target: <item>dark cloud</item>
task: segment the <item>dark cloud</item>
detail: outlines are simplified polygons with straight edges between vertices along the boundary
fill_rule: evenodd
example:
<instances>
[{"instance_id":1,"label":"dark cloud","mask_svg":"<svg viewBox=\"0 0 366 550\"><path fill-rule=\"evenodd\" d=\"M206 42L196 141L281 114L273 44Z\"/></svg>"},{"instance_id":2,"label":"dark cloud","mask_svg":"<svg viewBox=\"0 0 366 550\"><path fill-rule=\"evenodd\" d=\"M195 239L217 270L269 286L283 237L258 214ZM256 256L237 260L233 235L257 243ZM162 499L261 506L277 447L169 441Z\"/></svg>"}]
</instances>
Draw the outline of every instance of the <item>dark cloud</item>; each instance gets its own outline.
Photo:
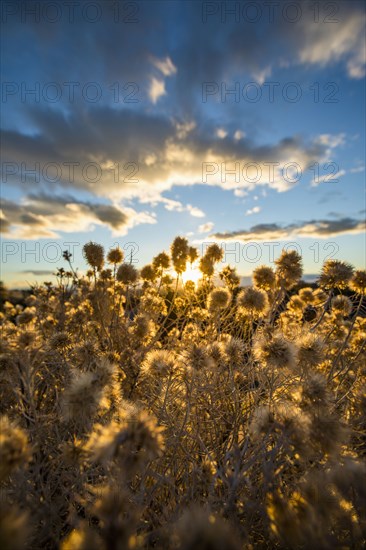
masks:
<instances>
[{"instance_id":1,"label":"dark cloud","mask_svg":"<svg viewBox=\"0 0 366 550\"><path fill-rule=\"evenodd\" d=\"M68 232L77 231L87 231L95 223L104 224L114 232L120 234L125 234L129 228L138 223L155 223L154 219L146 213L139 213L127 208L123 209L119 206L83 201L67 197L53 197L44 194L34 195L29 196L19 204L12 201L4 200L2 206L1 232L10 236L28 239L37 238L57 237L57 231L64 231Z\"/></svg>"},{"instance_id":2,"label":"dark cloud","mask_svg":"<svg viewBox=\"0 0 366 550\"><path fill-rule=\"evenodd\" d=\"M36 276L50 276L54 274L54 272L53 271L45 270L23 270L18 273L29 274Z\"/></svg>"},{"instance_id":3,"label":"dark cloud","mask_svg":"<svg viewBox=\"0 0 366 550\"><path fill-rule=\"evenodd\" d=\"M345 234L351 234L362 233L366 230L366 225L365 221L349 218L344 218L337 220L315 220L305 221L297 224L281 225L276 223L266 224L260 224L253 226L249 229L223 233L212 234L212 238L224 240L253 241L254 240L279 240L286 239L293 236L304 237L314 237L323 238Z\"/></svg>"}]
</instances>

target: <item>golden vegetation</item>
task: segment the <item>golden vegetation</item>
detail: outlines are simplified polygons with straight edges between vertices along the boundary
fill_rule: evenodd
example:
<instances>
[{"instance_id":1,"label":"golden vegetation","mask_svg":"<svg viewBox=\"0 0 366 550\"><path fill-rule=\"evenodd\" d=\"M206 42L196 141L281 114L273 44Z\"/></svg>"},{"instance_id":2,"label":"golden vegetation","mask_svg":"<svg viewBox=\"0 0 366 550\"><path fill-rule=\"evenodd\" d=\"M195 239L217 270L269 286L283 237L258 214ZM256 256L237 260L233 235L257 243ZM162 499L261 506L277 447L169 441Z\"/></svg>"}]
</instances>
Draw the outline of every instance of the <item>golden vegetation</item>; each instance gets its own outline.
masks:
<instances>
[{"instance_id":1,"label":"golden vegetation","mask_svg":"<svg viewBox=\"0 0 366 550\"><path fill-rule=\"evenodd\" d=\"M72 266L70 253L63 254L71 270L59 269L57 283L34 288L23 307L3 301L0 370L1 405L0 478L3 497L0 512L0 546L7 549L40 548L71 550L164 548L168 549L310 548L327 549L363 548L366 536L366 456L366 326L365 311L366 273L334 259L324 264L316 288L301 283L302 263L297 252L283 252L273 268L262 266L253 272L253 287L241 288L235 269L227 266L217 274L223 250L212 244L202 257L180 236L172 244L170 256L164 251L139 271L123 259L122 250L110 250L107 256L100 244L86 244L83 251L90 268L85 277L79 277ZM183 277L197 262L202 279L195 284Z\"/></svg>"}]
</instances>

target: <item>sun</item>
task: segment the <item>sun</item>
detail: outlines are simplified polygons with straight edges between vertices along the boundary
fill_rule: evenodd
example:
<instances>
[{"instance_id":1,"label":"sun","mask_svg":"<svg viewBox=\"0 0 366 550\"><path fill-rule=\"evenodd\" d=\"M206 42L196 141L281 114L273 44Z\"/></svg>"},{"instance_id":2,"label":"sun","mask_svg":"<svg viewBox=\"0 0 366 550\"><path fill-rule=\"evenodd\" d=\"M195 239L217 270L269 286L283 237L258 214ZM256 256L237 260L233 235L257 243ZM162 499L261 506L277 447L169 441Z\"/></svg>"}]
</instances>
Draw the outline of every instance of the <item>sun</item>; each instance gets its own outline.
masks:
<instances>
[{"instance_id":1,"label":"sun","mask_svg":"<svg viewBox=\"0 0 366 550\"><path fill-rule=\"evenodd\" d=\"M202 277L202 274L198 267L194 262L191 267L190 263L185 272L182 273L182 280L184 284L188 281L192 281L196 284Z\"/></svg>"}]
</instances>

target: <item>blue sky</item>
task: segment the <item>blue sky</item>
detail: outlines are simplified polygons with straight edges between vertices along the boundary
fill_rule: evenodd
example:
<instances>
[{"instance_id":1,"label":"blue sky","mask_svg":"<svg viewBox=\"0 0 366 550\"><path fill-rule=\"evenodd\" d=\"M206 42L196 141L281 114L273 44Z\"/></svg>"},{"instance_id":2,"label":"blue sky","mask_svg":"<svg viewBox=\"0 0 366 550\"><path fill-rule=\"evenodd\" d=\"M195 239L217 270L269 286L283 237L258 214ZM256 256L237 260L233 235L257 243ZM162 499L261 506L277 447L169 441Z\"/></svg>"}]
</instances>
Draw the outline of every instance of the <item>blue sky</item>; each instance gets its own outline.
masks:
<instances>
[{"instance_id":1,"label":"blue sky","mask_svg":"<svg viewBox=\"0 0 366 550\"><path fill-rule=\"evenodd\" d=\"M200 248L215 240L223 245L227 263L235 264L240 274L247 276L258 263L270 263L283 246L296 246L303 254L306 274L318 273L324 260L333 257L346 260L360 268L365 266L365 15L364 2L275 2L270 13L268 2L157 1L151 2L76 2L71 12L64 2L2 2L2 177L2 277L9 286L24 286L34 281L52 280L52 272L62 264L61 251L72 248L76 266L85 269L81 248L88 239L102 243L107 249L118 242L140 267L162 250L168 248L175 235L184 235Z\"/></svg>"}]
</instances>

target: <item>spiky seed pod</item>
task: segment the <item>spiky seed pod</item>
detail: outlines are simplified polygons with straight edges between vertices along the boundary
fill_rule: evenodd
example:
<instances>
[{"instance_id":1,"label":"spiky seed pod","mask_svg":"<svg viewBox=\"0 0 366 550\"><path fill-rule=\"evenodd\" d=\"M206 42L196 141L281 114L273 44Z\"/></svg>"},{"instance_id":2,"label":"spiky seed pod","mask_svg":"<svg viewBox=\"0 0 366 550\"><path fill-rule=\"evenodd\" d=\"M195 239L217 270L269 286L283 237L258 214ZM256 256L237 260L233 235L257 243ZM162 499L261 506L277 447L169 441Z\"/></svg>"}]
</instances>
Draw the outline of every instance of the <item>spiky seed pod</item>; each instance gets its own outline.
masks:
<instances>
[{"instance_id":1,"label":"spiky seed pod","mask_svg":"<svg viewBox=\"0 0 366 550\"><path fill-rule=\"evenodd\" d=\"M209 259L216 263L222 260L224 253L223 249L217 244L215 243L211 243L213 244L209 245L205 253L205 256Z\"/></svg>"},{"instance_id":2,"label":"spiky seed pod","mask_svg":"<svg viewBox=\"0 0 366 550\"><path fill-rule=\"evenodd\" d=\"M125 263L118 268L116 277L118 281L126 285L132 284L136 283L136 282L138 278L138 272L135 267L131 264L127 264Z\"/></svg>"},{"instance_id":3,"label":"spiky seed pod","mask_svg":"<svg viewBox=\"0 0 366 550\"><path fill-rule=\"evenodd\" d=\"M284 288L289 289L293 287L299 281L301 277L303 272L302 263L302 259L300 255L294 250L286 251L284 250L279 258L275 260L276 268L276 275L279 282Z\"/></svg>"},{"instance_id":4,"label":"spiky seed pod","mask_svg":"<svg viewBox=\"0 0 366 550\"><path fill-rule=\"evenodd\" d=\"M118 247L113 249L112 249L108 252L107 259L108 263L116 265L121 263L123 261L124 255L123 251L119 248Z\"/></svg>"},{"instance_id":5,"label":"spiky seed pod","mask_svg":"<svg viewBox=\"0 0 366 550\"><path fill-rule=\"evenodd\" d=\"M313 304L314 302L314 293L313 289L309 287L306 287L299 290L299 297L307 304Z\"/></svg>"},{"instance_id":6,"label":"spiky seed pod","mask_svg":"<svg viewBox=\"0 0 366 550\"><path fill-rule=\"evenodd\" d=\"M316 403L326 405L328 396L327 381L324 375L320 373L316 372L311 372L306 378L303 384L302 389L302 397L305 402Z\"/></svg>"},{"instance_id":7,"label":"spiky seed pod","mask_svg":"<svg viewBox=\"0 0 366 550\"><path fill-rule=\"evenodd\" d=\"M168 254L164 252L163 252L154 257L153 260L153 265L155 269L160 270L168 269L170 265L170 259Z\"/></svg>"},{"instance_id":8,"label":"spiky seed pod","mask_svg":"<svg viewBox=\"0 0 366 550\"><path fill-rule=\"evenodd\" d=\"M199 266L200 271L205 275L205 276L210 277L214 274L214 263L211 258L210 258L205 255L200 259Z\"/></svg>"},{"instance_id":9,"label":"spiky seed pod","mask_svg":"<svg viewBox=\"0 0 366 550\"><path fill-rule=\"evenodd\" d=\"M71 382L64 392L62 403L62 410L63 418L67 421L73 421L82 426L88 427L92 422L94 417L102 403L103 391L103 387L98 379L98 376L93 372L83 372L79 373L75 372Z\"/></svg>"},{"instance_id":10,"label":"spiky seed pod","mask_svg":"<svg viewBox=\"0 0 366 550\"><path fill-rule=\"evenodd\" d=\"M237 297L237 305L241 308L247 313L256 317L264 316L267 313L269 305L267 293L262 290L251 287L247 287L240 292Z\"/></svg>"},{"instance_id":11,"label":"spiky seed pod","mask_svg":"<svg viewBox=\"0 0 366 550\"><path fill-rule=\"evenodd\" d=\"M245 345L243 340L235 337L231 337L225 344L225 352L230 363L236 368L238 368L242 366L244 362Z\"/></svg>"},{"instance_id":12,"label":"spiky seed pod","mask_svg":"<svg viewBox=\"0 0 366 550\"><path fill-rule=\"evenodd\" d=\"M365 294L366 290L366 270L356 270L350 282L350 288L355 292L359 294Z\"/></svg>"},{"instance_id":13,"label":"spiky seed pod","mask_svg":"<svg viewBox=\"0 0 366 550\"><path fill-rule=\"evenodd\" d=\"M271 368L280 369L293 369L296 367L298 350L294 344L283 337L283 335L278 333L271 338L267 338L261 337L257 338L254 344L254 355L258 361L262 361Z\"/></svg>"},{"instance_id":14,"label":"spiky seed pod","mask_svg":"<svg viewBox=\"0 0 366 550\"><path fill-rule=\"evenodd\" d=\"M189 248L187 239L182 237L177 236L174 240L171 246L171 255L174 268L177 274L183 273L186 269L186 265L188 258Z\"/></svg>"},{"instance_id":15,"label":"spiky seed pod","mask_svg":"<svg viewBox=\"0 0 366 550\"><path fill-rule=\"evenodd\" d=\"M141 269L140 274L141 278L146 281L152 282L156 279L157 275L156 271L153 265L149 264L148 264Z\"/></svg>"},{"instance_id":16,"label":"spiky seed pod","mask_svg":"<svg viewBox=\"0 0 366 550\"><path fill-rule=\"evenodd\" d=\"M207 304L207 308L211 311L219 311L227 308L230 303L231 299L231 293L228 289L224 288L215 288L209 293Z\"/></svg>"},{"instance_id":17,"label":"spiky seed pod","mask_svg":"<svg viewBox=\"0 0 366 550\"><path fill-rule=\"evenodd\" d=\"M253 274L253 283L255 287L265 291L269 291L273 289L275 285L276 281L276 276L274 270L270 267L262 265L254 269Z\"/></svg>"},{"instance_id":18,"label":"spiky seed pod","mask_svg":"<svg viewBox=\"0 0 366 550\"><path fill-rule=\"evenodd\" d=\"M27 330L20 333L18 338L18 342L21 347L28 347L33 343L34 343L37 337L37 333L35 331Z\"/></svg>"},{"instance_id":19,"label":"spiky seed pod","mask_svg":"<svg viewBox=\"0 0 366 550\"><path fill-rule=\"evenodd\" d=\"M170 352L163 350L151 350L146 356L143 362L142 367L142 375L146 376L161 377L165 377L171 375L174 371L176 365L176 361Z\"/></svg>"},{"instance_id":20,"label":"spiky seed pod","mask_svg":"<svg viewBox=\"0 0 366 550\"><path fill-rule=\"evenodd\" d=\"M104 264L104 248L98 244L93 242L89 242L84 245L83 249L83 253L85 258L87 262L91 267L95 268L100 271Z\"/></svg>"},{"instance_id":21,"label":"spiky seed pod","mask_svg":"<svg viewBox=\"0 0 366 550\"><path fill-rule=\"evenodd\" d=\"M67 332L61 331L62 332L57 332L52 335L49 340L48 345L50 349L59 350L61 350L67 348L71 343L71 336Z\"/></svg>"},{"instance_id":22,"label":"spiky seed pod","mask_svg":"<svg viewBox=\"0 0 366 550\"><path fill-rule=\"evenodd\" d=\"M320 337L315 334L308 332L300 337L298 344L298 356L299 364L305 367L312 368L318 365L322 360L324 356L324 346L323 342Z\"/></svg>"},{"instance_id":23,"label":"spiky seed pod","mask_svg":"<svg viewBox=\"0 0 366 550\"><path fill-rule=\"evenodd\" d=\"M331 300L331 306L334 313L341 315L345 317L349 316L351 314L352 310L352 303L350 299L346 296L340 295L338 295Z\"/></svg>"},{"instance_id":24,"label":"spiky seed pod","mask_svg":"<svg viewBox=\"0 0 366 550\"><path fill-rule=\"evenodd\" d=\"M107 463L113 460L117 461L128 468L139 465L142 462L151 460L159 456L164 448L164 441L162 433L163 428L159 427L155 418L149 415L144 411L133 412L121 421L112 421L108 426L96 426L86 445L86 449L89 454L92 461L95 462Z\"/></svg>"},{"instance_id":25,"label":"spiky seed pod","mask_svg":"<svg viewBox=\"0 0 366 550\"><path fill-rule=\"evenodd\" d=\"M349 263L337 260L327 260L323 265L321 274L319 280L319 286L323 288L328 290L337 288L340 289L346 289L352 277L353 273L353 267Z\"/></svg>"},{"instance_id":26,"label":"spiky seed pod","mask_svg":"<svg viewBox=\"0 0 366 550\"><path fill-rule=\"evenodd\" d=\"M233 290L235 288L239 286L240 282L240 278L237 274L235 268L233 268L229 266L225 266L219 274L220 279L223 280L228 287Z\"/></svg>"}]
</instances>

